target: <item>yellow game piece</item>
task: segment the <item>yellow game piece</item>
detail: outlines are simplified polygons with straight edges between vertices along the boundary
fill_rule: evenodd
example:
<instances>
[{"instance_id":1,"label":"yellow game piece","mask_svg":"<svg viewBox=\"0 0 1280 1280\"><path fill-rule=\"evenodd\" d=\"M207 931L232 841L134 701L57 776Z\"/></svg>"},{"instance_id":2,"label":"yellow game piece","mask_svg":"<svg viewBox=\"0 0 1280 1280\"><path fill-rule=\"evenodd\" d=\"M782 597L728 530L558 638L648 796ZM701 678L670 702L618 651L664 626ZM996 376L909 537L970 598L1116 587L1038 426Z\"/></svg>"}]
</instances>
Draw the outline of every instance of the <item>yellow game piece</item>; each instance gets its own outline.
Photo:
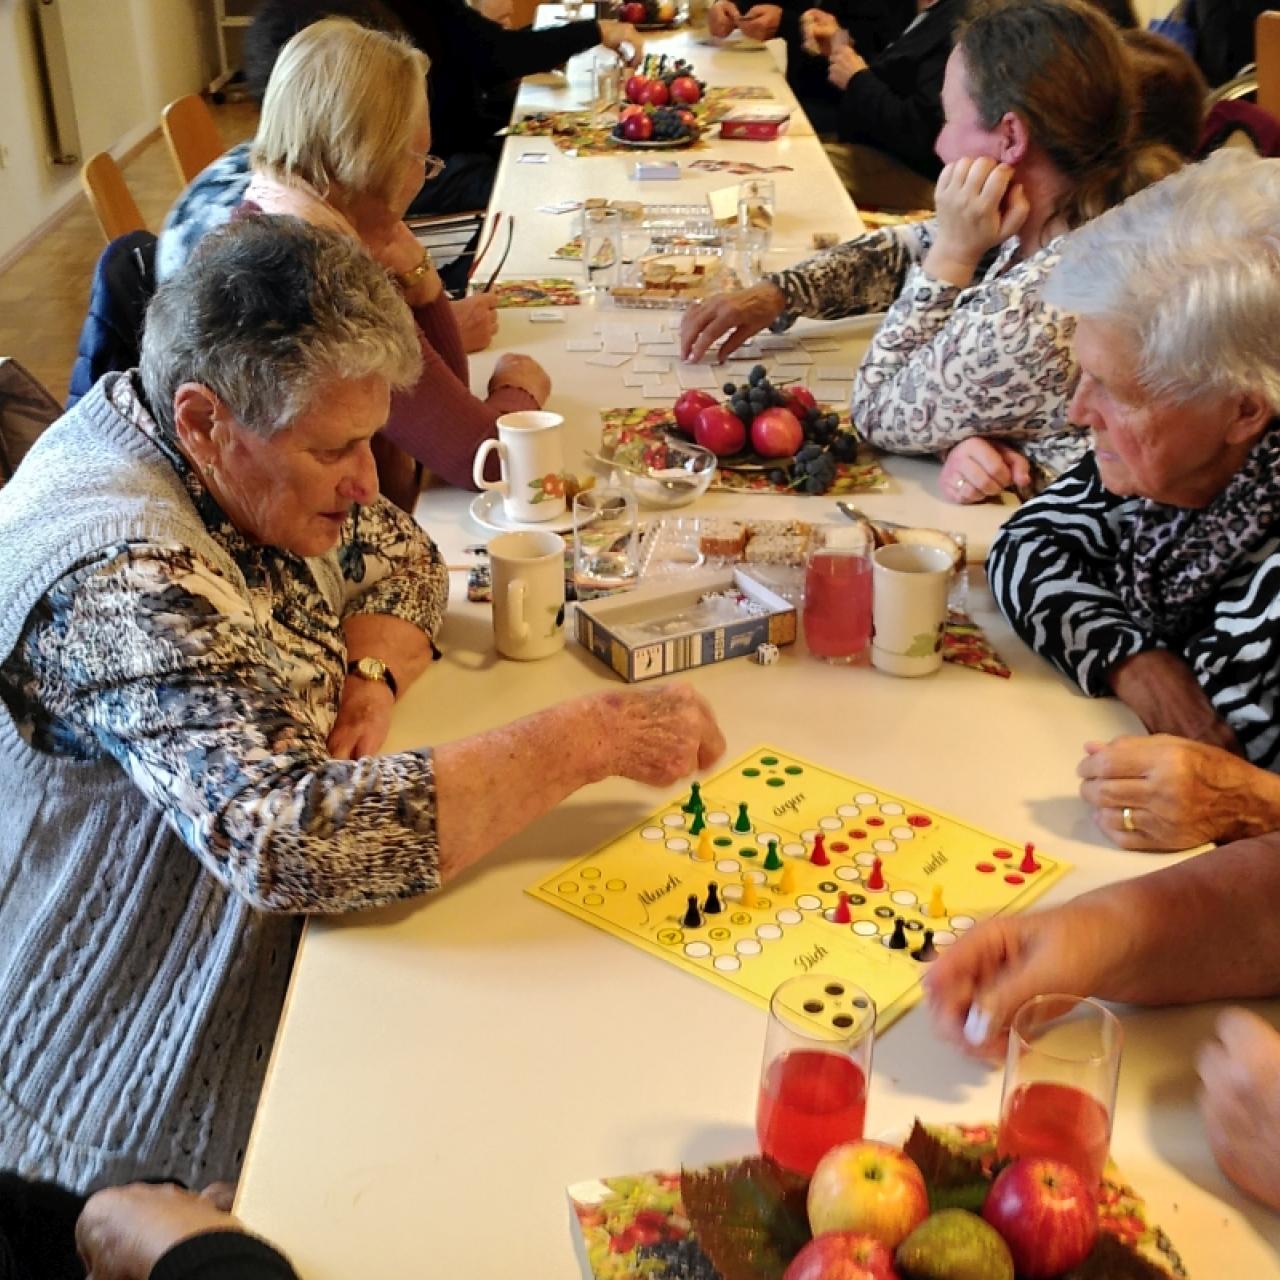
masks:
<instances>
[{"instance_id":1,"label":"yellow game piece","mask_svg":"<svg viewBox=\"0 0 1280 1280\"><path fill-rule=\"evenodd\" d=\"M783 895L793 895L796 889L794 864L792 861L787 861L784 865L778 887L778 892Z\"/></svg>"},{"instance_id":2,"label":"yellow game piece","mask_svg":"<svg viewBox=\"0 0 1280 1280\"><path fill-rule=\"evenodd\" d=\"M697 859L703 861L713 860L714 856L711 840L710 829L704 828L700 834L696 854Z\"/></svg>"},{"instance_id":3,"label":"yellow game piece","mask_svg":"<svg viewBox=\"0 0 1280 1280\"><path fill-rule=\"evenodd\" d=\"M749 910L758 906L758 894L755 882L749 875L744 874L742 881L742 893L740 899L740 905Z\"/></svg>"},{"instance_id":4,"label":"yellow game piece","mask_svg":"<svg viewBox=\"0 0 1280 1280\"><path fill-rule=\"evenodd\" d=\"M943 890L941 884L934 884L927 911L927 915L931 918L938 918L945 917L947 913L943 900Z\"/></svg>"}]
</instances>

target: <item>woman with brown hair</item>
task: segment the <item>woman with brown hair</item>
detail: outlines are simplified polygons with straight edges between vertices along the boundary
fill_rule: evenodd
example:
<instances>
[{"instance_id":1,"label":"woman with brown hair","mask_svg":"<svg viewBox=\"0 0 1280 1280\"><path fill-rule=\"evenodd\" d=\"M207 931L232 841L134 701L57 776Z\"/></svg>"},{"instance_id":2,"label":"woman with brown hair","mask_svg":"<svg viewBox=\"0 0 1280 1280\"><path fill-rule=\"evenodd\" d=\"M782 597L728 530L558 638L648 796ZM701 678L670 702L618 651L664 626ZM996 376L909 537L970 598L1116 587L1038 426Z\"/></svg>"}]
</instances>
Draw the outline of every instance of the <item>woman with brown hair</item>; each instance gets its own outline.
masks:
<instances>
[{"instance_id":1,"label":"woman with brown hair","mask_svg":"<svg viewBox=\"0 0 1280 1280\"><path fill-rule=\"evenodd\" d=\"M945 121L935 146L945 166L937 186L937 215L928 222L890 228L848 242L767 278L757 286L709 300L688 312L681 333L685 358L701 359L721 337L721 360L766 325L785 329L800 315L829 319L889 309L859 369L852 400L853 419L864 437L889 452L946 454L941 480L943 497L956 502L978 502L1004 488L1040 483L1073 465L1087 449L1087 435L1070 426L1065 411L1077 376L1069 319L1044 303L1041 292L1068 232L1181 164L1173 150L1135 137L1136 84L1129 58L1111 21L1079 0L988 0L960 26L942 91Z\"/></svg>"}]
</instances>

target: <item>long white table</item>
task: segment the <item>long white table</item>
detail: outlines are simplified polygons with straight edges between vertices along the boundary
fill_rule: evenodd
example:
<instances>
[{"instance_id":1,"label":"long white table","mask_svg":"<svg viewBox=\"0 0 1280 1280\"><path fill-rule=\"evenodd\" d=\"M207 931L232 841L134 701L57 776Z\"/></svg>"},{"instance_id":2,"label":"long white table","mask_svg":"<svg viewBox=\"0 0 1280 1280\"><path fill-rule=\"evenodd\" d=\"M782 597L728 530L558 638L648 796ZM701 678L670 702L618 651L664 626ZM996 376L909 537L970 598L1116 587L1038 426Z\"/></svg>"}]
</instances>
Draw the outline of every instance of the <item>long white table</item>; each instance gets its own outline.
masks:
<instances>
[{"instance_id":1,"label":"long white table","mask_svg":"<svg viewBox=\"0 0 1280 1280\"><path fill-rule=\"evenodd\" d=\"M614 836L665 797L617 779L578 793L434 898L341 921L312 921L305 935L239 1190L238 1210L252 1227L285 1247L307 1280L560 1277L578 1275L564 1186L580 1179L731 1157L749 1151L765 1016L758 1009L536 901L523 891L557 865ZM732 660L688 676L717 709L732 758L766 741L1075 863L1050 901L1149 870L1151 856L1118 852L1099 839L1074 791L1081 743L1137 728L1119 703L1086 700L1027 651L994 612L979 579L971 597L975 614L1015 671L1008 682L951 666L927 681L898 681L867 669L831 670L792 646L772 669ZM1113 1152L1199 1278L1277 1276L1278 1219L1242 1200L1216 1170L1198 1124L1191 1053L1215 1014L1202 1009L1124 1012L1126 1040ZM572 643L558 657L527 666L496 658L487 607L467 605L458 574L439 664L401 700L389 750L462 737L579 692L618 686L603 666ZM877 1045L867 1132L900 1133L915 1115L937 1120L994 1117L1000 1077L935 1041L925 1012L915 1009ZM593 444L601 405L624 400L612 371L583 365L564 349L564 338L617 318L583 306L558 325L531 325L525 312L504 312L497 349L524 349L548 365L557 384L550 407L566 415L575 448ZM619 160L553 158L548 166L517 166L513 157L539 139L509 144L494 204L518 211L520 265L506 274L550 274L540 252L568 223L532 213L553 174L555 198L630 191ZM963 529L981 551L1005 513L997 507L954 508L934 496L935 463L891 458L893 491L859 500L878 515ZM848 197L802 199L831 181L816 141L794 134L782 148L796 159L795 205L782 198L782 230L799 238L815 216L857 230ZM471 495L432 489L418 512L451 561L486 535L466 515ZM827 500L711 495L695 508L836 519ZM832 327L854 360L870 329L856 320ZM750 54L716 55L713 74L731 57L735 82L756 79ZM482 386L493 356L474 361L475 385ZM667 313L635 313L639 320L658 324Z\"/></svg>"}]
</instances>

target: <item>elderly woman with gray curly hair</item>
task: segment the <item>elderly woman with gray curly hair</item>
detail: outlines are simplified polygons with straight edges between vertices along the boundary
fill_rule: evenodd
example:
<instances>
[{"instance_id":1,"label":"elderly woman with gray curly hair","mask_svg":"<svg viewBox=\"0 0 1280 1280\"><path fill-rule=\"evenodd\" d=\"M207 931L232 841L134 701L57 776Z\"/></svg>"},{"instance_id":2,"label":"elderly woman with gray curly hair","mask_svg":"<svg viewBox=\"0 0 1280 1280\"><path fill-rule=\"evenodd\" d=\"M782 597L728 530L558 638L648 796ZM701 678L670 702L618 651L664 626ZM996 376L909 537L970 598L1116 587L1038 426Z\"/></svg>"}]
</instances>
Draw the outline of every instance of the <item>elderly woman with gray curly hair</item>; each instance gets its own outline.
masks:
<instances>
[{"instance_id":1,"label":"elderly woman with gray curly hair","mask_svg":"<svg viewBox=\"0 0 1280 1280\"><path fill-rule=\"evenodd\" d=\"M1280 331L1280 162L1223 153L1149 188L1072 235L1045 297L1076 318L1075 353L1082 372L1069 417L1092 435L1092 453L1006 523L987 565L996 602L1024 640L1092 695L1115 694L1135 712L1152 736L1086 744L1081 790L1103 832L1125 849L1174 849L1280 831Z\"/></svg>"},{"instance_id":2,"label":"elderly woman with gray curly hair","mask_svg":"<svg viewBox=\"0 0 1280 1280\"><path fill-rule=\"evenodd\" d=\"M41 438L0 496L0 1022L0 1165L84 1189L159 1173L199 1186L236 1175L283 1001L300 914L346 912L432 891L577 788L615 774L665 786L717 757L724 744L708 707L687 688L582 697L489 732L434 748L379 756L396 696L428 668L446 603L447 573L432 542L377 493L369 442L387 418L391 392L417 378L420 354L411 313L392 282L354 240L289 218L250 217L215 235L157 294L148 313L140 371L109 376Z\"/></svg>"}]
</instances>

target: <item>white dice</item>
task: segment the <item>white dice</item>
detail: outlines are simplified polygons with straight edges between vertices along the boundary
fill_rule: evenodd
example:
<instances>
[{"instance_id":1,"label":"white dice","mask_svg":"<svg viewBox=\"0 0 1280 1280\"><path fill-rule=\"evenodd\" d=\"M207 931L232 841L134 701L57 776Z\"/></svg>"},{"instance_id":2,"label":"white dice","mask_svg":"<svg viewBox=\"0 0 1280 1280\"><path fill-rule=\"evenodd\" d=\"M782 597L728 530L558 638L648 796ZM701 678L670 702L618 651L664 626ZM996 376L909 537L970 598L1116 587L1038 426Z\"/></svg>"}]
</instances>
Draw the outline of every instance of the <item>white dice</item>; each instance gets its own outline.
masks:
<instances>
[{"instance_id":1,"label":"white dice","mask_svg":"<svg viewBox=\"0 0 1280 1280\"><path fill-rule=\"evenodd\" d=\"M779 661L779 649L777 645L772 643L761 643L756 650L756 661L761 665L773 665Z\"/></svg>"}]
</instances>

